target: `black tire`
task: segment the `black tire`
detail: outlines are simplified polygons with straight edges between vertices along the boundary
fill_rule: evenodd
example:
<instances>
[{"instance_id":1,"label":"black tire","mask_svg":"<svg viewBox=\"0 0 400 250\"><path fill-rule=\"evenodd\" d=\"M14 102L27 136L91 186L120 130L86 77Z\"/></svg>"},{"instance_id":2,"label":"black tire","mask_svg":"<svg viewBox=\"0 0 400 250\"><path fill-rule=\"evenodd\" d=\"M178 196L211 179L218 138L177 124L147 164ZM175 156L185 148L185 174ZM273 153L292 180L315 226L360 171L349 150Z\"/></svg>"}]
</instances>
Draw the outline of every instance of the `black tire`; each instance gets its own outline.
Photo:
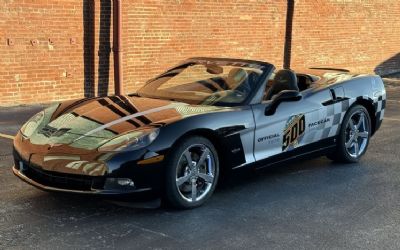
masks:
<instances>
[{"instance_id":1,"label":"black tire","mask_svg":"<svg viewBox=\"0 0 400 250\"><path fill-rule=\"evenodd\" d=\"M214 191L216 187L218 181L219 173L219 160L217 152L213 144L207 139L203 137L199 136L189 136L179 141L171 150L166 162L165 185L164 201L166 204L175 208L183 209L187 209L194 208L200 206L204 203L210 198ZM204 196L200 200L190 201L186 200L183 196L182 191L178 186L177 181L177 174L182 167L180 163L184 153L189 148L198 146L202 145L209 149L210 160L214 167L213 181L210 188ZM202 179L198 177L200 182ZM187 186L187 182L183 183ZM196 181L193 185L197 185ZM205 186L207 182L204 181ZM185 167L188 168L189 166Z\"/></svg>"},{"instance_id":2,"label":"black tire","mask_svg":"<svg viewBox=\"0 0 400 250\"><path fill-rule=\"evenodd\" d=\"M347 163L354 163L358 162L363 155L364 155L367 150L369 144L371 133L371 119L368 112L364 106L360 105L355 105L349 109L344 118L342 123L338 137L337 144L335 150L327 155L328 158L336 162ZM349 132L346 133L350 119L356 115L361 113L362 112L365 116L366 129L368 132L365 148L363 150L360 154L356 156L352 155L348 151L346 147L346 140Z\"/></svg>"}]
</instances>

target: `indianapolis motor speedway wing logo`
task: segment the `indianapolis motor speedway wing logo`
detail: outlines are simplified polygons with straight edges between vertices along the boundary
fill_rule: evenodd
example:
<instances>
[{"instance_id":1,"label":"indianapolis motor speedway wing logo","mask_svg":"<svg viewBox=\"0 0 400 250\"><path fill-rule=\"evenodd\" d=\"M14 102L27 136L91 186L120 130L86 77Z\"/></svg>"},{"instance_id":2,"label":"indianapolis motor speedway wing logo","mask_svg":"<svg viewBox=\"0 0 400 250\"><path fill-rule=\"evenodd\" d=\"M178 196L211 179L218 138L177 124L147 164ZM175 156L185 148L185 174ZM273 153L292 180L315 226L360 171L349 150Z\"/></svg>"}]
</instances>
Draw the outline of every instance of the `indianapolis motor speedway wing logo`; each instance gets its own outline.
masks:
<instances>
[{"instance_id":1,"label":"indianapolis motor speedway wing logo","mask_svg":"<svg viewBox=\"0 0 400 250\"><path fill-rule=\"evenodd\" d=\"M282 151L286 151L294 148L298 146L300 140L304 134L305 130L305 118L304 114L299 114L297 115L291 116L287 121L286 125L283 132L283 138Z\"/></svg>"}]
</instances>

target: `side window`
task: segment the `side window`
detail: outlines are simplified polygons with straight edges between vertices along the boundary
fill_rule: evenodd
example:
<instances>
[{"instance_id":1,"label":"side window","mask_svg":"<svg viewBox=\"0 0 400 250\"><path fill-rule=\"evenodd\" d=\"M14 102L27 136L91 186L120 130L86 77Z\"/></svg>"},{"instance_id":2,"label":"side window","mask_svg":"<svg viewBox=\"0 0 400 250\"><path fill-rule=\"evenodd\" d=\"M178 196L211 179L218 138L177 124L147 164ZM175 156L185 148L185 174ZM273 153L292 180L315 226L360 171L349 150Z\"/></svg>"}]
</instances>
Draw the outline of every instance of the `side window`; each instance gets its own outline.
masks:
<instances>
[{"instance_id":1,"label":"side window","mask_svg":"<svg viewBox=\"0 0 400 250\"><path fill-rule=\"evenodd\" d=\"M311 82L308 76L304 75L297 75L297 81L298 87L300 92L306 90L311 84Z\"/></svg>"}]
</instances>

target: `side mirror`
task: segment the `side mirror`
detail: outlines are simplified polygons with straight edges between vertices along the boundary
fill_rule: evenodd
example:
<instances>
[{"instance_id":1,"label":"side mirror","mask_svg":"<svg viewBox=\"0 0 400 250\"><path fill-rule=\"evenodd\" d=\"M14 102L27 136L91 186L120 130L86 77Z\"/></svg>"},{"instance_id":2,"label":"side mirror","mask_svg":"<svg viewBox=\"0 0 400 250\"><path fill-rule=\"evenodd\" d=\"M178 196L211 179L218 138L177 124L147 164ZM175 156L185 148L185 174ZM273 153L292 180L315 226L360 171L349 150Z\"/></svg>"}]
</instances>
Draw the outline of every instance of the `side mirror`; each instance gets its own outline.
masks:
<instances>
[{"instance_id":1,"label":"side mirror","mask_svg":"<svg viewBox=\"0 0 400 250\"><path fill-rule=\"evenodd\" d=\"M300 92L299 91L291 90L284 90L273 96L270 105L267 106L265 110L265 115L268 116L273 115L281 102L291 102L298 101L302 99L302 96Z\"/></svg>"}]
</instances>

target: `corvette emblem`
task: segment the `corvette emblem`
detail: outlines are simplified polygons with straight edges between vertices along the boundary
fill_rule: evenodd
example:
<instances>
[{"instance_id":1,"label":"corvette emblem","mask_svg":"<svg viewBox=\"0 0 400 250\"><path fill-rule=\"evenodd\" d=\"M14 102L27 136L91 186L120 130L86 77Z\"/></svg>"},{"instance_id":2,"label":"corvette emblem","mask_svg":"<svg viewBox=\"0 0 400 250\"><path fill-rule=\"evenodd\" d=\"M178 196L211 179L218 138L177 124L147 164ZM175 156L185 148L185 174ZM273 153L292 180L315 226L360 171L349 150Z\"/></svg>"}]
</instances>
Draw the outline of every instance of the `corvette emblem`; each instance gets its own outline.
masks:
<instances>
[{"instance_id":1,"label":"corvette emblem","mask_svg":"<svg viewBox=\"0 0 400 250\"><path fill-rule=\"evenodd\" d=\"M48 125L47 125L41 129L38 133L44 135L46 137L59 137L61 136L70 130L69 128L65 128L57 129Z\"/></svg>"}]
</instances>

